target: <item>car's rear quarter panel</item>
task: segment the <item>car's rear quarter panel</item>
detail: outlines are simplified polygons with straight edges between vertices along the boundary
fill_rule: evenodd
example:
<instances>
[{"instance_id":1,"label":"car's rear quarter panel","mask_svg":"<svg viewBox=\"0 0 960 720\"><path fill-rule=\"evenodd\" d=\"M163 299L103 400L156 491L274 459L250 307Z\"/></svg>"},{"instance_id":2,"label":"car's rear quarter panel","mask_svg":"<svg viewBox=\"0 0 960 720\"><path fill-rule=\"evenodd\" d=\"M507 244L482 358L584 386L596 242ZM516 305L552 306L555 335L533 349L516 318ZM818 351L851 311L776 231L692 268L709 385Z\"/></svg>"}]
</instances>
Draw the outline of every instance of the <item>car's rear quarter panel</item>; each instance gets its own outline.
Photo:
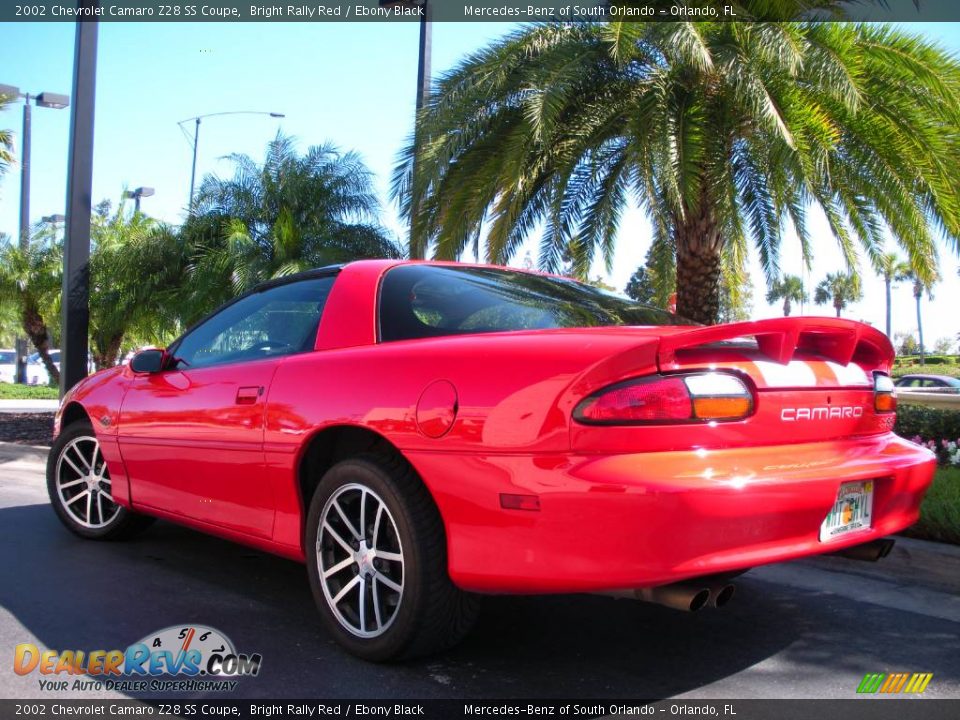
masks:
<instances>
[{"instance_id":1,"label":"car's rear quarter panel","mask_svg":"<svg viewBox=\"0 0 960 720\"><path fill-rule=\"evenodd\" d=\"M322 351L288 358L279 366L269 392L265 437L266 458L277 485L283 488L275 535L280 542L299 542L301 507L292 478L310 437L332 426L364 426L385 438L414 462L419 453L438 456L447 467L443 473L420 473L436 499L456 491L455 477L472 456L483 453L536 455L569 452L571 400L568 390L573 380L590 364L609 356L624 343L612 333L606 339L561 333L538 336L527 333L508 334L400 342ZM448 381L456 390L457 412L451 428L441 437L429 437L418 427L417 404L426 389L438 380Z\"/></svg>"}]
</instances>

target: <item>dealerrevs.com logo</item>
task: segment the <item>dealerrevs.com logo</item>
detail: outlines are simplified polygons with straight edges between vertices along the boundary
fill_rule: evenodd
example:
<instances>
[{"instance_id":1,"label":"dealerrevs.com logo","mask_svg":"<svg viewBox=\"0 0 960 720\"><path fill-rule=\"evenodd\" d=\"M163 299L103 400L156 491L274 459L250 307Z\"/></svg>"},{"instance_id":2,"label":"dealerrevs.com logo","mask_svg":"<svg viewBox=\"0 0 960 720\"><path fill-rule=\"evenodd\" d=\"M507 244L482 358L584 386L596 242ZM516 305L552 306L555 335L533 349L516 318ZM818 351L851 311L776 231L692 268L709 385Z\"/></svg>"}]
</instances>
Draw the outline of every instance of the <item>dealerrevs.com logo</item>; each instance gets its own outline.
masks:
<instances>
[{"instance_id":1,"label":"dealerrevs.com logo","mask_svg":"<svg viewBox=\"0 0 960 720\"><path fill-rule=\"evenodd\" d=\"M122 692L193 691L233 691L238 683L234 678L258 675L262 660L260 653L239 654L228 637L214 628L198 625L183 625L169 627L151 634L122 650L40 650L34 643L17 644L14 655L14 672L19 675L39 674L38 683L41 691L90 690L114 690Z\"/></svg>"}]
</instances>

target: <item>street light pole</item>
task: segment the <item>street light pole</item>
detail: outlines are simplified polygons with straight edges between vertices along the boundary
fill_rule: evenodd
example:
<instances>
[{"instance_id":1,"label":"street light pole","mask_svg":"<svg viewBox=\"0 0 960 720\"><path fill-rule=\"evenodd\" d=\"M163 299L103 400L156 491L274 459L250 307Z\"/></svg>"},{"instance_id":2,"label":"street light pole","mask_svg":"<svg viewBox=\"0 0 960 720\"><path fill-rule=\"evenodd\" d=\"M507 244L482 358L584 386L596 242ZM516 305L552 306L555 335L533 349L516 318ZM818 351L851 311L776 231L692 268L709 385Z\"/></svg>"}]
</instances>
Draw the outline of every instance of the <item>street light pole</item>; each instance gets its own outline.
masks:
<instances>
[{"instance_id":1,"label":"street light pole","mask_svg":"<svg viewBox=\"0 0 960 720\"><path fill-rule=\"evenodd\" d=\"M23 110L23 121L21 157L21 184L19 230L19 243L21 251L26 252L29 248L29 223L30 189L31 133L31 95L27 92L24 96L25 100Z\"/></svg>"},{"instance_id":2,"label":"street light pole","mask_svg":"<svg viewBox=\"0 0 960 720\"><path fill-rule=\"evenodd\" d=\"M195 130L193 140L192 164L190 185L189 204L192 209L195 187L195 180L197 160L199 132L202 117L198 116L195 119Z\"/></svg>"},{"instance_id":3,"label":"street light pole","mask_svg":"<svg viewBox=\"0 0 960 720\"><path fill-rule=\"evenodd\" d=\"M61 109L69 104L69 96L45 92L35 96L28 93L21 93L18 87L0 84L0 95L24 99L21 145L21 182L19 224L19 247L21 252L25 254L30 250L30 186L32 123L32 102L41 107ZM18 334L15 342L16 352L15 382L26 383L26 357L28 350L27 339Z\"/></svg>"},{"instance_id":4,"label":"street light pole","mask_svg":"<svg viewBox=\"0 0 960 720\"><path fill-rule=\"evenodd\" d=\"M144 197L152 197L155 193L154 188L145 186L143 187L139 187L132 191L124 191L124 198L130 199L134 199L135 205L135 214L140 212L141 204L141 199Z\"/></svg>"},{"instance_id":5,"label":"street light pole","mask_svg":"<svg viewBox=\"0 0 960 720\"><path fill-rule=\"evenodd\" d=\"M30 93L24 95L23 120L23 126L21 142L21 183L19 229L19 247L24 256L29 250L30 239L29 234L30 176L31 124L32 117ZM28 340L19 332L15 341L16 360L15 375L15 383L27 384L26 372L27 368Z\"/></svg>"},{"instance_id":6,"label":"street light pole","mask_svg":"<svg viewBox=\"0 0 960 720\"><path fill-rule=\"evenodd\" d=\"M189 208L192 209L195 190L195 183L198 149L199 132L202 119L213 117L231 115L267 115L274 118L284 118L285 114L276 112L260 111L227 111L223 112L210 113L186 119L178 123L182 130L184 124L193 119L195 126L192 142L192 160L189 203Z\"/></svg>"},{"instance_id":7,"label":"street light pole","mask_svg":"<svg viewBox=\"0 0 960 720\"><path fill-rule=\"evenodd\" d=\"M431 77L432 31L432 6L428 0L423 0L423 14L420 19L419 50L417 84L417 96L416 109L419 114L429 96Z\"/></svg>"}]
</instances>

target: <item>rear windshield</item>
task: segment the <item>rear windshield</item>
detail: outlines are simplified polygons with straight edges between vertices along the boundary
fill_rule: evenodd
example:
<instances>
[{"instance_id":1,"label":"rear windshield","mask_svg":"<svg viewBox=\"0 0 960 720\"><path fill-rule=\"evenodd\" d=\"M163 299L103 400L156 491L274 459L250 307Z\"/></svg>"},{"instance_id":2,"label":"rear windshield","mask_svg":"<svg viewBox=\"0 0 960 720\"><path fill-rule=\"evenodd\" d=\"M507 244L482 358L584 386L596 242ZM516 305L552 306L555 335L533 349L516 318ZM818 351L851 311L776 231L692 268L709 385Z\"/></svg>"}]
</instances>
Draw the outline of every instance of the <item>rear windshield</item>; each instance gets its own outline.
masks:
<instances>
[{"instance_id":1,"label":"rear windshield","mask_svg":"<svg viewBox=\"0 0 960 720\"><path fill-rule=\"evenodd\" d=\"M382 283L379 311L381 342L451 335L535 329L611 326L688 324L668 312L637 303L575 281L529 273L489 268L409 265L389 269Z\"/></svg>"}]
</instances>

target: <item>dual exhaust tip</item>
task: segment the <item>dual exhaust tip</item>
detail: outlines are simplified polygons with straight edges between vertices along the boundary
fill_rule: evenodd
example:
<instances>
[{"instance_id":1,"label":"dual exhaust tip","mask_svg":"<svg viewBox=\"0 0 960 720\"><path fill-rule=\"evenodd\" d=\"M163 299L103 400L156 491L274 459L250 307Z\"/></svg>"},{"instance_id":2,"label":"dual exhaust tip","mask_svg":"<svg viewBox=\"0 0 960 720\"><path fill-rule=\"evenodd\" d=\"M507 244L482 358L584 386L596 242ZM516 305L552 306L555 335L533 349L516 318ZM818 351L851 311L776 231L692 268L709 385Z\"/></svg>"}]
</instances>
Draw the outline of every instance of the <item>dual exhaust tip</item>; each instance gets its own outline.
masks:
<instances>
[{"instance_id":1,"label":"dual exhaust tip","mask_svg":"<svg viewBox=\"0 0 960 720\"><path fill-rule=\"evenodd\" d=\"M722 581L706 583L694 580L655 587L638 589L634 591L635 597L643 601L661 605L686 612L695 612L707 607L721 608L728 604L735 594L735 587L732 583Z\"/></svg>"},{"instance_id":2,"label":"dual exhaust tip","mask_svg":"<svg viewBox=\"0 0 960 720\"><path fill-rule=\"evenodd\" d=\"M643 601L661 605L686 612L696 612L707 606L721 608L728 604L735 594L735 585L721 579L696 578L672 584L630 591L629 595ZM875 562L888 556L894 547L895 541L889 538L884 538L841 550L833 554L861 561Z\"/></svg>"}]
</instances>

